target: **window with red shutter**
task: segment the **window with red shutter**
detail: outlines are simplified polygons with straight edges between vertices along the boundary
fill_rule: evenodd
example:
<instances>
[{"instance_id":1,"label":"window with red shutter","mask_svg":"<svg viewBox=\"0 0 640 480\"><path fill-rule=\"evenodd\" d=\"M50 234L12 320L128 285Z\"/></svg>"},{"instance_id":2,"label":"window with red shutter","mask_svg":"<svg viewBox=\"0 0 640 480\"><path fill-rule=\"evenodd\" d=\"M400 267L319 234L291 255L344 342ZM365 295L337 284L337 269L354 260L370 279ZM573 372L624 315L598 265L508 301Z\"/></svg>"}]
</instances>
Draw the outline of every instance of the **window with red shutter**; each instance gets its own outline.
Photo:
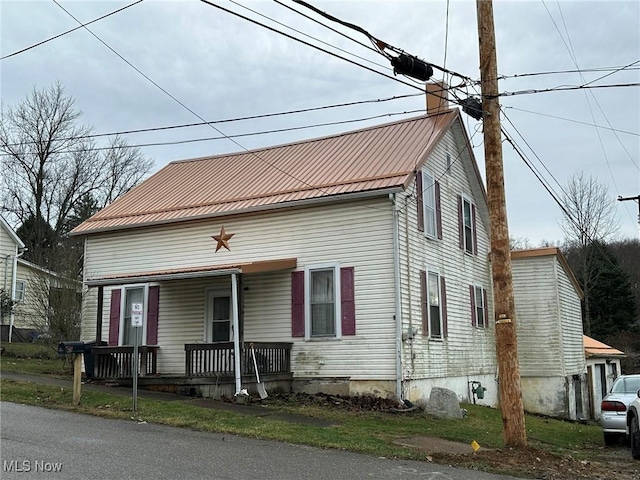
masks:
<instances>
[{"instance_id":1,"label":"window with red shutter","mask_svg":"<svg viewBox=\"0 0 640 480\"><path fill-rule=\"evenodd\" d=\"M340 267L336 264L308 265L304 271L292 272L292 337L299 337L312 338L350 336L356 334L354 267ZM339 296L337 292L338 284L340 289ZM341 302L335 302L339 297Z\"/></svg>"}]
</instances>

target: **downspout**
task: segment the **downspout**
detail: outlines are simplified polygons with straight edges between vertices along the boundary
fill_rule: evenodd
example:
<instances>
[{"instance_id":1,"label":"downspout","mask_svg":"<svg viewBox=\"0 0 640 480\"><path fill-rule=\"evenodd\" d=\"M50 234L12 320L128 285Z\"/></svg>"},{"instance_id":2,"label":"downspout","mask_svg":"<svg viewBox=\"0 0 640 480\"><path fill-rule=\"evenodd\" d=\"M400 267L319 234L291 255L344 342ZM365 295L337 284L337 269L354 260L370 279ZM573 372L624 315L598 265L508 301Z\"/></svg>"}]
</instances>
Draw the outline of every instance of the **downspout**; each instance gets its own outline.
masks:
<instances>
[{"instance_id":1,"label":"downspout","mask_svg":"<svg viewBox=\"0 0 640 480\"><path fill-rule=\"evenodd\" d=\"M241 390L241 372L240 359L241 353L240 349L239 328L238 301L238 287L237 276L236 272L231 274L232 288L232 317L234 333L234 368L235 378L236 394L239 394Z\"/></svg>"},{"instance_id":2,"label":"downspout","mask_svg":"<svg viewBox=\"0 0 640 480\"><path fill-rule=\"evenodd\" d=\"M399 241L399 211L396 199L396 194L391 194L390 198L393 205L393 245L394 267L395 314L396 334L396 395L399 400L402 400L402 385L403 381L402 366L402 327L401 304L400 264Z\"/></svg>"},{"instance_id":3,"label":"downspout","mask_svg":"<svg viewBox=\"0 0 640 480\"><path fill-rule=\"evenodd\" d=\"M17 262L18 258L24 254L27 249L23 248L18 254L14 256L13 261L12 283L11 296L12 304L15 299L15 295L17 275ZM11 343L12 341L12 334L14 326L14 319L13 306L10 317L10 324L8 342Z\"/></svg>"},{"instance_id":4,"label":"downspout","mask_svg":"<svg viewBox=\"0 0 640 480\"><path fill-rule=\"evenodd\" d=\"M6 295L7 290L8 272L8 266L11 255L7 254L4 258L4 274L3 287L3 291ZM2 321L2 325L4 325L4 316L2 316L1 321ZM13 294L8 298L12 301L13 297Z\"/></svg>"}]
</instances>

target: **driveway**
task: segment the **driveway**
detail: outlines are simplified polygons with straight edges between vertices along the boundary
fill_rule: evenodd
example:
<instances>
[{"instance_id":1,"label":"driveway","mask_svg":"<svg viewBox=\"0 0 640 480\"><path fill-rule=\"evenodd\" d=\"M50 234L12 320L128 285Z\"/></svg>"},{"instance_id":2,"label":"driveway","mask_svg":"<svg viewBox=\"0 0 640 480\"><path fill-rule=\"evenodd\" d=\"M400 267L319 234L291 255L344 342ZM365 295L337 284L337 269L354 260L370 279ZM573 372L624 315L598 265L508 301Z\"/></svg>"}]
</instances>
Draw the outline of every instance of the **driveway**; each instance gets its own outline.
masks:
<instances>
[{"instance_id":1,"label":"driveway","mask_svg":"<svg viewBox=\"0 0 640 480\"><path fill-rule=\"evenodd\" d=\"M333 450L328 450L221 434L214 434L131 421L113 420L4 402L0 402L1 476L3 480L32 478L51 479L90 479L94 480L179 478L200 479L228 479L251 478L264 480L299 479L405 479L417 478L431 480L504 480L514 478L420 462L392 460Z\"/></svg>"}]
</instances>

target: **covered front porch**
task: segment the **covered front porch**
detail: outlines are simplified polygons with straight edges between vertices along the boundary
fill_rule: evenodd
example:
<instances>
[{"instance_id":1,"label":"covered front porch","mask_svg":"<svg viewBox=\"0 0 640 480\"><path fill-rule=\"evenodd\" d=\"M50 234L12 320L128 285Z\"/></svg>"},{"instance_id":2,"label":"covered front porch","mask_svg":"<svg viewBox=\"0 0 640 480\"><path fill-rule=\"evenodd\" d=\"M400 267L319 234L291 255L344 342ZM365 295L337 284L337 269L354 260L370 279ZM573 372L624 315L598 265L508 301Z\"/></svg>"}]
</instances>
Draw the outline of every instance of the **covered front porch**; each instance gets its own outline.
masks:
<instances>
[{"instance_id":1,"label":"covered front porch","mask_svg":"<svg viewBox=\"0 0 640 480\"><path fill-rule=\"evenodd\" d=\"M134 347L131 340L138 337L138 383L140 387L208 397L232 396L243 389L255 392L256 378L253 354L261 382L272 391L290 391L293 377L291 370L291 351L293 344L291 338L289 328L271 328L271 325L290 325L290 320L284 315L264 316L263 289L276 290L275 282L290 289L290 271L296 267L296 258L228 266L222 266L174 271L152 272L89 280L85 283L96 292L97 311L95 324L96 344L92 349L93 366L86 372L97 380L127 384L132 382L134 369ZM144 302L144 325L132 330L130 320L131 302ZM278 308L286 312L291 306L280 301ZM252 298L247 302L246 297L250 290ZM139 289L137 298L131 291ZM102 341L108 334L108 342ZM85 340L94 341L88 335ZM108 325L105 318L108 311Z\"/></svg>"},{"instance_id":2,"label":"covered front porch","mask_svg":"<svg viewBox=\"0 0 640 480\"><path fill-rule=\"evenodd\" d=\"M138 354L138 385L144 388L167 391L188 395L193 395L217 398L223 396L232 397L236 392L235 352L233 342L221 342L209 343L200 342L185 344L185 375L162 374L157 371L159 346L140 346ZM257 381L253 359L254 352L260 380L269 391L290 392L293 375L291 371L291 351L292 343L280 342L244 342L241 346L240 373L241 386L251 394L255 394ZM94 360L93 378L100 381L114 382L126 385L132 383L134 367L134 346L97 346L92 349Z\"/></svg>"}]
</instances>

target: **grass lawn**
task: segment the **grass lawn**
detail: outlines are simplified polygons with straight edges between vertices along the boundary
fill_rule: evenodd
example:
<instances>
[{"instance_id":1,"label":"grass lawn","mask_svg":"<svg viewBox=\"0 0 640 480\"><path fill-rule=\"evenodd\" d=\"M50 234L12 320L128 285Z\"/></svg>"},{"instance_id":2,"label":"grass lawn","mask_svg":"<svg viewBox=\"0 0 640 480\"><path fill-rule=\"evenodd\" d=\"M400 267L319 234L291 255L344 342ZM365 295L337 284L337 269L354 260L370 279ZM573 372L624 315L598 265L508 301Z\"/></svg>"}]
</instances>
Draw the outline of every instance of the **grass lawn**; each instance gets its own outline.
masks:
<instances>
[{"instance_id":1,"label":"grass lawn","mask_svg":"<svg viewBox=\"0 0 640 480\"><path fill-rule=\"evenodd\" d=\"M226 433L320 447L342 449L384 457L423 460L427 458L425 452L394 444L395 439L420 436L437 437L469 445L474 439L483 447L479 452L489 457L463 455L458 458L432 458L437 461L523 476L534 473L517 462L525 463L524 459L553 464L556 458L571 458L570 464L587 471L587 477L574 477L560 470L566 462L558 460L558 466L550 466L551 473L544 478L590 478L588 474L594 466L586 463L607 452L603 445L600 425L564 421L527 415L526 424L529 449L525 452L511 452L503 446L501 414L499 410L475 405L464 405L469 414L462 420L438 420L418 412L395 414L387 412L355 411L329 405L300 403L293 401L269 401L264 405L265 415L247 415L198 405L199 401L188 398L166 401L139 397L138 410L134 416L131 411L131 398L113 393L83 388L81 406L72 406L72 389L1 379L0 400L79 412L103 417L144 421L211 432ZM70 377L68 368L59 359L7 357L5 351L0 366L2 371L45 374ZM333 426L325 427L279 420L268 414L273 412L296 414L328 421ZM611 477L601 476L597 478L639 478L614 472ZM629 454L628 466L635 469ZM511 458L509 465L503 465L507 458ZM558 477L552 475L558 469Z\"/></svg>"}]
</instances>

